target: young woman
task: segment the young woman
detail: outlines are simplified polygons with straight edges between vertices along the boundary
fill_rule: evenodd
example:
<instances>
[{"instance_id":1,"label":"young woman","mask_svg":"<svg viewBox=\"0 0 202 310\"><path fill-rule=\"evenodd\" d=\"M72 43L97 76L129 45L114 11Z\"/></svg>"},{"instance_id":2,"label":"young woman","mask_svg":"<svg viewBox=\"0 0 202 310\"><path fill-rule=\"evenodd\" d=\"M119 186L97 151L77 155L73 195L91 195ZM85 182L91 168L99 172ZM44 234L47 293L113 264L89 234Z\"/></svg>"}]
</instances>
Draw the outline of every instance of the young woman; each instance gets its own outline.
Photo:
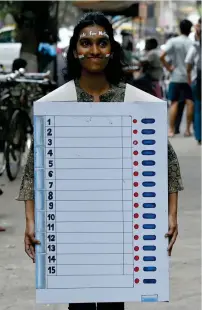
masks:
<instances>
[{"instance_id":1,"label":"young woman","mask_svg":"<svg viewBox=\"0 0 202 310\"><path fill-rule=\"evenodd\" d=\"M137 89L123 82L122 63L122 52L119 44L114 39L112 26L106 17L100 13L89 13L81 19L75 28L70 43L67 59L68 74L67 75L69 82L53 92L42 98L41 101L65 101L94 102L98 105L98 102L151 101L155 102L160 100ZM40 243L35 239L34 230L34 187L34 171L33 144L31 149L25 169L18 200L25 201L26 224L25 237L25 250L29 257L35 262L35 245ZM182 189L180 171L178 161L175 153L170 144L168 146L169 201L169 230L166 236L170 241L168 248L168 254L170 255L178 233L177 218L177 213L178 191ZM97 309L124 310L124 303L98 303ZM96 310L96 304L69 304L69 310Z\"/></svg>"}]
</instances>

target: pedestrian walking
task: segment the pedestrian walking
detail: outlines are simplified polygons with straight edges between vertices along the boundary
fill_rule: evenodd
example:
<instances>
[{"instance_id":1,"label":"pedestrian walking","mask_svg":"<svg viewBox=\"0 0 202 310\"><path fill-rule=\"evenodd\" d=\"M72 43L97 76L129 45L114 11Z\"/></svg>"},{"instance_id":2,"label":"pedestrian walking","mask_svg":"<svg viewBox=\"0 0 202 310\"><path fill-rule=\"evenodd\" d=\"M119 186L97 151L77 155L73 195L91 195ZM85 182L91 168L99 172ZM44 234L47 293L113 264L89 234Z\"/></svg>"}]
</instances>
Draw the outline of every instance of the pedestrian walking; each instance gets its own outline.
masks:
<instances>
[{"instance_id":1,"label":"pedestrian walking","mask_svg":"<svg viewBox=\"0 0 202 310\"><path fill-rule=\"evenodd\" d=\"M193 45L188 52L187 56L186 57L185 62L187 65L188 82L192 87L194 102L194 129L195 137L199 145L200 143L201 145L201 34L199 31L200 27L197 27L197 36L200 40L195 41ZM197 25L201 25L201 19L200 18Z\"/></svg>"},{"instance_id":2,"label":"pedestrian walking","mask_svg":"<svg viewBox=\"0 0 202 310\"><path fill-rule=\"evenodd\" d=\"M162 88L160 83L163 77L163 70L162 65L160 59L160 52L158 48L158 42L155 38L151 38L146 40L145 46L145 50L146 54L142 60L142 62L146 65L147 65L146 75L148 76L151 81L152 86L154 91L154 95L159 98L162 99L163 97Z\"/></svg>"},{"instance_id":3,"label":"pedestrian walking","mask_svg":"<svg viewBox=\"0 0 202 310\"><path fill-rule=\"evenodd\" d=\"M123 102L126 95L132 101L156 101L160 100L128 84L123 83L124 74L122 70L122 51L120 45L114 40L113 29L111 24L105 16L101 13L87 13L79 22L75 27L73 35L71 39L67 56L68 72L68 82L51 94L53 95L63 97L67 102L72 96L71 92L76 93L78 102ZM25 239L25 250L29 257L35 262L35 245L41 243L35 239L34 228L34 165L33 142L32 144L23 177L18 200L25 201L26 222ZM183 190L178 159L172 147L169 142L168 147L168 167L169 217L168 221L169 225L169 229L165 236L169 238L168 255L170 255L178 233L177 215L178 195L178 191ZM124 310L124 303L119 303L97 303L97 309L102 310ZM69 304L69 310L96 310L96 303L84 304Z\"/></svg>"},{"instance_id":4,"label":"pedestrian walking","mask_svg":"<svg viewBox=\"0 0 202 310\"><path fill-rule=\"evenodd\" d=\"M178 105L179 101L184 101L187 108L187 118L185 136L191 136L191 127L193 119L193 99L191 87L188 83L185 60L187 54L189 50L193 43L188 37L191 31L192 25L190 21L185 19L180 22L180 29L181 35L175 38L172 38L167 42L163 52L160 58L162 62L165 67L171 74L170 81L168 98L171 102L170 111L170 117L169 136L173 137L175 133L175 125L178 109ZM168 55L171 60L172 64L169 64L166 60L166 55Z\"/></svg>"}]
</instances>

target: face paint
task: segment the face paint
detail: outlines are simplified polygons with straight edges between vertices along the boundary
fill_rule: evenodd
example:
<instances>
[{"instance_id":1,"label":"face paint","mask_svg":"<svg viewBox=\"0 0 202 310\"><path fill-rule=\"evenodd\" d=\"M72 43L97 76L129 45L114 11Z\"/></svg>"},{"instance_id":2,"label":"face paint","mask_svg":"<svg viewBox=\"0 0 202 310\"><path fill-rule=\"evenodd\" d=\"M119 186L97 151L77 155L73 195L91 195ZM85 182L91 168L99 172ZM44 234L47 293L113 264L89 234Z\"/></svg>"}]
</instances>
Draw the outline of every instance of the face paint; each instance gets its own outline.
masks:
<instances>
[{"instance_id":1,"label":"face paint","mask_svg":"<svg viewBox=\"0 0 202 310\"><path fill-rule=\"evenodd\" d=\"M89 34L85 33L83 33L80 35L80 39L81 38L88 36L96 36L96 35L100 36L104 36L108 38L109 38L108 34L107 33L102 31L96 32L90 31Z\"/></svg>"},{"instance_id":2,"label":"face paint","mask_svg":"<svg viewBox=\"0 0 202 310\"><path fill-rule=\"evenodd\" d=\"M86 33L82 33L80 36L80 38L82 38L86 36Z\"/></svg>"},{"instance_id":3,"label":"face paint","mask_svg":"<svg viewBox=\"0 0 202 310\"><path fill-rule=\"evenodd\" d=\"M78 58L82 60L83 59L86 57L82 54L81 54L77 56L79 57Z\"/></svg>"},{"instance_id":4,"label":"face paint","mask_svg":"<svg viewBox=\"0 0 202 310\"><path fill-rule=\"evenodd\" d=\"M87 58L89 57L82 54L80 54L79 56L78 54L78 58L81 60L85 60L83 59ZM104 56L99 58L103 58L101 59L106 58L110 58L111 54L107 54Z\"/></svg>"}]
</instances>

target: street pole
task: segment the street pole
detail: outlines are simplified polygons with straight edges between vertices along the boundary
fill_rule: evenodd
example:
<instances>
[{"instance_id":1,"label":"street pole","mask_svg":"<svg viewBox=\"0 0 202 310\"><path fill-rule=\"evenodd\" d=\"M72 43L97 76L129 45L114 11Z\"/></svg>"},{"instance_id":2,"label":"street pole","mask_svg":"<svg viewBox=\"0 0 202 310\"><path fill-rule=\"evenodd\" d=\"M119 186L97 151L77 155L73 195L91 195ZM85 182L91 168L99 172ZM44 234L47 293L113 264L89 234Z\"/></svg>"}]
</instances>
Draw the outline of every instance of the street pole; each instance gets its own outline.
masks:
<instances>
[{"instance_id":1,"label":"street pole","mask_svg":"<svg viewBox=\"0 0 202 310\"><path fill-rule=\"evenodd\" d=\"M169 0L169 4L170 18L170 24L171 32L175 31L174 30L173 15L173 0Z\"/></svg>"}]
</instances>

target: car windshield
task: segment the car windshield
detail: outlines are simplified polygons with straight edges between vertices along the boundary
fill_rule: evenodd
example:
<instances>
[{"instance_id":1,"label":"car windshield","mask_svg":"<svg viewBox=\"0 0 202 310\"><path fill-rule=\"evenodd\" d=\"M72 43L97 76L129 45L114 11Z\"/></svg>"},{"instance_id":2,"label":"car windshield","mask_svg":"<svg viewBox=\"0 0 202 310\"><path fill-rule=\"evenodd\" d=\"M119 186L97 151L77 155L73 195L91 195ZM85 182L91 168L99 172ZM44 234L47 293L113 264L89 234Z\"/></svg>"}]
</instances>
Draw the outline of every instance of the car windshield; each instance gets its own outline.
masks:
<instances>
[{"instance_id":1,"label":"car windshield","mask_svg":"<svg viewBox=\"0 0 202 310\"><path fill-rule=\"evenodd\" d=\"M0 43L14 43L15 41L15 31L13 30L8 30L10 31L5 31L1 33L0 34Z\"/></svg>"}]
</instances>

